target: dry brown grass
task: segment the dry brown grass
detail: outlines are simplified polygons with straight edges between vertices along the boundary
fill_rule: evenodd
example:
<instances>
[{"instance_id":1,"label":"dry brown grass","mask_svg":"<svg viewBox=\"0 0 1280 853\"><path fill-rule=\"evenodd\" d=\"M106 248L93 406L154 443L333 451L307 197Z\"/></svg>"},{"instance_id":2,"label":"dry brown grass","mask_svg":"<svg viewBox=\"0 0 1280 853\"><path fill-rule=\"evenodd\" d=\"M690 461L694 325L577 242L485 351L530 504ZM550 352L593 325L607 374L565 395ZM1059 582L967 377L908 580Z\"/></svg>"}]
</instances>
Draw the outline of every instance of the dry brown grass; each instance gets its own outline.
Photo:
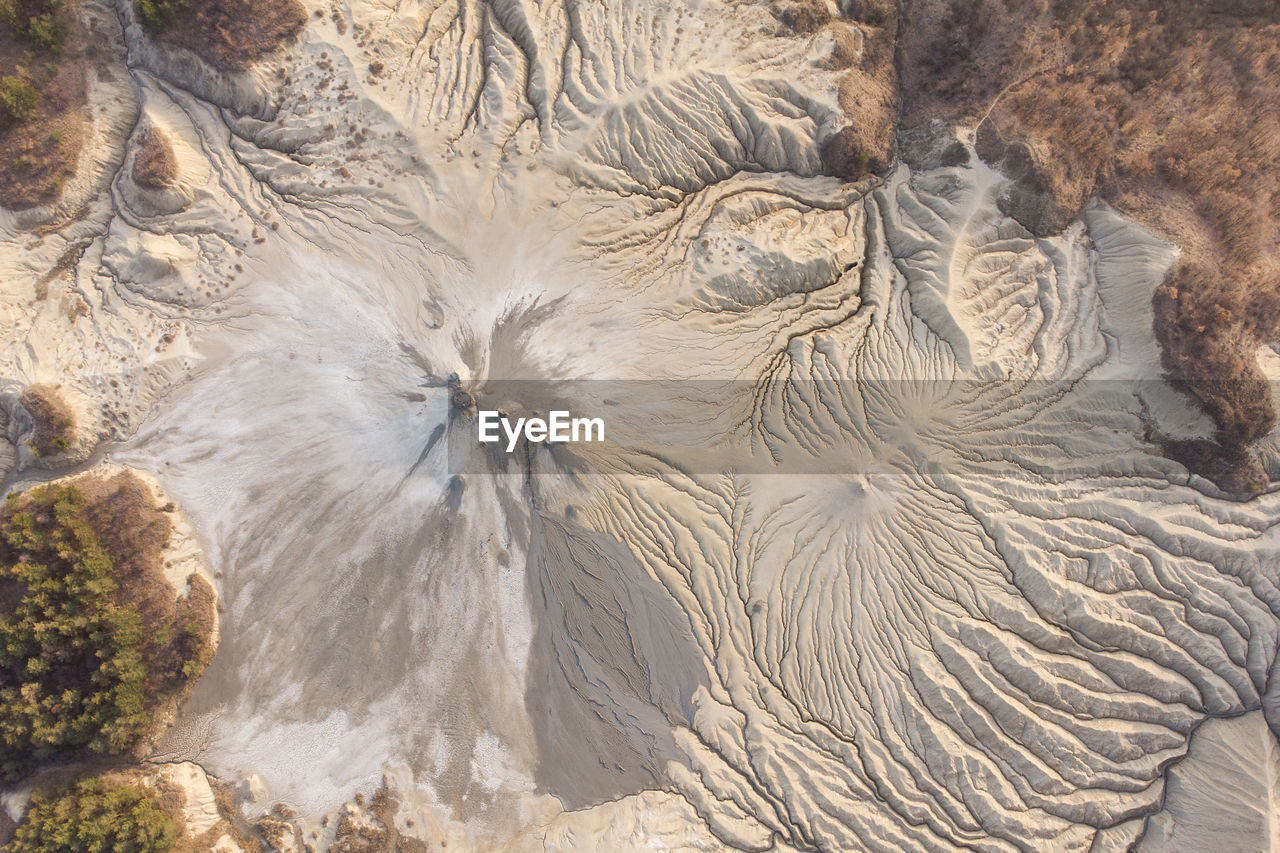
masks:
<instances>
[{"instance_id":1,"label":"dry brown grass","mask_svg":"<svg viewBox=\"0 0 1280 853\"><path fill-rule=\"evenodd\" d=\"M897 30L897 15L883 2L866 1L852 4L852 18L861 37L860 54L855 56L856 41L846 23L827 24L832 28L834 48L831 60L832 66L849 69L840 77L838 94L840 107L848 121L847 125L821 142L820 154L825 173L848 180L857 180L869 174L883 174L893 162L898 107L897 72L894 60L894 47Z\"/></svg>"},{"instance_id":2,"label":"dry brown grass","mask_svg":"<svg viewBox=\"0 0 1280 853\"><path fill-rule=\"evenodd\" d=\"M84 28L70 3L57 11L57 18L67 26L60 54L35 48L0 22L0 77L15 76L27 80L39 93L39 102L32 116L0 130L0 204L16 211L55 200L60 194L67 179L73 175L84 141L85 85L88 56Z\"/></svg>"},{"instance_id":3,"label":"dry brown grass","mask_svg":"<svg viewBox=\"0 0 1280 853\"><path fill-rule=\"evenodd\" d=\"M26 388L19 397L19 403L31 414L34 424L32 436L29 440L29 445L34 455L42 457L55 455L67 449L73 441L76 423L73 411L53 387L45 385L33 385Z\"/></svg>"},{"instance_id":4,"label":"dry brown grass","mask_svg":"<svg viewBox=\"0 0 1280 853\"><path fill-rule=\"evenodd\" d=\"M345 812L340 814L333 844L329 848L330 853L427 853L428 848L425 842L402 835L395 827L394 817L399 805L394 796L385 786L375 792L367 810L366 820L358 821ZM357 803L361 803L364 797L357 795Z\"/></svg>"},{"instance_id":5,"label":"dry brown grass","mask_svg":"<svg viewBox=\"0 0 1280 853\"><path fill-rule=\"evenodd\" d=\"M287 850L296 849L300 842L298 827L291 822L294 816L293 810L283 804L277 803L269 813L251 822L252 829L266 844L268 850Z\"/></svg>"},{"instance_id":6,"label":"dry brown grass","mask_svg":"<svg viewBox=\"0 0 1280 853\"><path fill-rule=\"evenodd\" d=\"M797 33L806 35L815 33L831 21L832 16L827 6L820 0L784 0L784 2L774 4L772 12L781 22Z\"/></svg>"},{"instance_id":7,"label":"dry brown grass","mask_svg":"<svg viewBox=\"0 0 1280 853\"><path fill-rule=\"evenodd\" d=\"M177 175L177 162L172 145L167 136L158 127L150 126L141 131L139 135L139 147L135 157L132 172L133 180L140 186L150 189L161 189L174 185Z\"/></svg>"},{"instance_id":8,"label":"dry brown grass","mask_svg":"<svg viewBox=\"0 0 1280 853\"><path fill-rule=\"evenodd\" d=\"M306 24L306 11L298 0L196 0L164 27L161 36L163 40L189 49L216 67L227 71L244 71L255 62L297 36Z\"/></svg>"},{"instance_id":9,"label":"dry brown grass","mask_svg":"<svg viewBox=\"0 0 1280 853\"><path fill-rule=\"evenodd\" d=\"M1001 205L1036 234L1060 230L1092 195L1099 195L1182 247L1184 256L1155 295L1155 331L1162 344L1164 368L1216 420L1216 461L1210 464L1202 448L1176 454L1231 488L1256 489L1259 470L1244 448L1275 425L1268 390L1253 355L1259 345L1280 337L1280 92L1280 5L1268 0L1229 0L1209 6L1189 0L978 0L909 0L900 48L904 127L935 118L979 125L978 148L982 158L999 165L1016 181Z\"/></svg>"}]
</instances>

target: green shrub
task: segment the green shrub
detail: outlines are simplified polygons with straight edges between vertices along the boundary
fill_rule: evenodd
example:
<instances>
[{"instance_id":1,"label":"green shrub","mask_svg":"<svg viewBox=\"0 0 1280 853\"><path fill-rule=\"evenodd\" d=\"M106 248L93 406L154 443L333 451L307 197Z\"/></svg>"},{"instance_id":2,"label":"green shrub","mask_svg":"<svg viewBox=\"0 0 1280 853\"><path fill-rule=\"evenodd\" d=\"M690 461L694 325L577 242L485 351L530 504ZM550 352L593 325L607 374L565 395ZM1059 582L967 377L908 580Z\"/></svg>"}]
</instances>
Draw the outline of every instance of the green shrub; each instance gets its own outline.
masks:
<instances>
[{"instance_id":1,"label":"green shrub","mask_svg":"<svg viewBox=\"0 0 1280 853\"><path fill-rule=\"evenodd\" d=\"M3 853L160 853L173 847L179 833L178 825L162 809L153 792L138 785L111 787L99 779L85 779L57 791L34 793L25 821L17 828L14 839L3 848Z\"/></svg>"},{"instance_id":2,"label":"green shrub","mask_svg":"<svg viewBox=\"0 0 1280 853\"><path fill-rule=\"evenodd\" d=\"M134 7L139 20L143 27L154 34L162 30L186 4L186 0L134 0Z\"/></svg>"},{"instance_id":3,"label":"green shrub","mask_svg":"<svg viewBox=\"0 0 1280 853\"><path fill-rule=\"evenodd\" d=\"M0 76L0 128L6 128L24 121L33 114L39 102L39 93L25 78L15 75Z\"/></svg>"},{"instance_id":4,"label":"green shrub","mask_svg":"<svg viewBox=\"0 0 1280 853\"><path fill-rule=\"evenodd\" d=\"M83 749L116 755L134 746L150 725L147 695L146 637L139 611L114 599L117 584L112 575L113 563L87 519L82 494L71 486L50 485L9 497L0 522L0 585L15 602L0 617L0 781L16 780L34 764Z\"/></svg>"},{"instance_id":5,"label":"green shrub","mask_svg":"<svg viewBox=\"0 0 1280 853\"><path fill-rule=\"evenodd\" d=\"M65 24L58 16L63 0L0 0L0 22L4 23L16 34L38 48L55 52L60 52L66 32Z\"/></svg>"},{"instance_id":6,"label":"green shrub","mask_svg":"<svg viewBox=\"0 0 1280 853\"><path fill-rule=\"evenodd\" d=\"M56 53L60 52L65 35L65 24L50 11L28 19L26 34L29 41L36 46Z\"/></svg>"}]
</instances>

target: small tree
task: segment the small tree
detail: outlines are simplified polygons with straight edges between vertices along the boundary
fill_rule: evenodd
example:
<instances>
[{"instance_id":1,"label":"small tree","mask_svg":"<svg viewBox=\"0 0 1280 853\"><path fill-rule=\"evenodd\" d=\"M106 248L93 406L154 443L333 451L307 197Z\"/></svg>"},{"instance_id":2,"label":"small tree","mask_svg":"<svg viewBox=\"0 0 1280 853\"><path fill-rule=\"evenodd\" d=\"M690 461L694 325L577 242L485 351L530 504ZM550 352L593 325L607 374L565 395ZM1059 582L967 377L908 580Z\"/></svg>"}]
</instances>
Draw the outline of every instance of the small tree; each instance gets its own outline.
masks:
<instances>
[{"instance_id":1,"label":"small tree","mask_svg":"<svg viewBox=\"0 0 1280 853\"><path fill-rule=\"evenodd\" d=\"M153 34L158 33L164 28L185 5L185 0L134 0L134 7L139 20L143 27Z\"/></svg>"},{"instance_id":2,"label":"small tree","mask_svg":"<svg viewBox=\"0 0 1280 853\"><path fill-rule=\"evenodd\" d=\"M66 31L64 23L52 12L45 12L29 19L26 30L27 38L36 46L57 54L61 52L62 46Z\"/></svg>"},{"instance_id":3,"label":"small tree","mask_svg":"<svg viewBox=\"0 0 1280 853\"><path fill-rule=\"evenodd\" d=\"M60 51L66 32L65 24L58 16L64 0L0 0L0 22L4 23L17 35L38 48L56 53Z\"/></svg>"},{"instance_id":4,"label":"small tree","mask_svg":"<svg viewBox=\"0 0 1280 853\"><path fill-rule=\"evenodd\" d=\"M0 78L0 128L7 128L26 120L33 114L39 102L39 92L24 78L17 75L8 75Z\"/></svg>"}]
</instances>

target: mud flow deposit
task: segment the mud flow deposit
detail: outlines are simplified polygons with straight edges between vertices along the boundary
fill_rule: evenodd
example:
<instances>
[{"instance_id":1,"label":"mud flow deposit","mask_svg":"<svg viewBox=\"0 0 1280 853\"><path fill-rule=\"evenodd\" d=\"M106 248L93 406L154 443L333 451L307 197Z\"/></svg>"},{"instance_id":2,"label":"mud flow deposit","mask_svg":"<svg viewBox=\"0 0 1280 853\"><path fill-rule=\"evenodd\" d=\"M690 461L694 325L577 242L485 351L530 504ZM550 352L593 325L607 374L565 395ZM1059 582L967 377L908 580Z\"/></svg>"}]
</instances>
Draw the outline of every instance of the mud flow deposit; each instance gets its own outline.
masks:
<instances>
[{"instance_id":1,"label":"mud flow deposit","mask_svg":"<svg viewBox=\"0 0 1280 853\"><path fill-rule=\"evenodd\" d=\"M0 516L0 763L5 851L52 850L50 815L86 835L128 825L154 851L825 851L1252 851L1280 849L1280 444L1275 426L1280 332L1280 17L1271 3L1236 0L1208 14L1143 0L771 0L404 0L16 0L0 7L0 429L0 474L10 499ZM62 588L76 607L107 609L63 627Z\"/></svg>"}]
</instances>

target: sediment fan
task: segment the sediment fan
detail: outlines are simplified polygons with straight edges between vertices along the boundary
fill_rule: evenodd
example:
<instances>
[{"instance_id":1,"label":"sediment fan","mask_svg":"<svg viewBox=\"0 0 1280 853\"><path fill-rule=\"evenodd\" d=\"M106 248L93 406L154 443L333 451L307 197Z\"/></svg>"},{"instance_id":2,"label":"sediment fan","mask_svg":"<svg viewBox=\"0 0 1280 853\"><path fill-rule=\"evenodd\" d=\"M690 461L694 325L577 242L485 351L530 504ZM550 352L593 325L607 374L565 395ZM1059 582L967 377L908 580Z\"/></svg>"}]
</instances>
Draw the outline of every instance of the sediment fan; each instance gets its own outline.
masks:
<instances>
[{"instance_id":1,"label":"sediment fan","mask_svg":"<svg viewBox=\"0 0 1280 853\"><path fill-rule=\"evenodd\" d=\"M199 361L116 458L155 471L200 528L224 588L224 641L166 748L230 779L259 773L273 797L319 813L392 768L448 831L482 849L663 849L1088 850L1129 843L1161 802L1164 772L1203 720L1262 708L1280 637L1280 496L1235 502L1158 453L1149 436L1205 428L1161 381L1146 308L1172 251L1100 205L1060 237L1036 240L996 210L999 177L976 163L851 185L819 174L818 141L841 125L834 76L808 41L776 35L762 6L501 2L414 7L356 6L361 36L308 31L292 56L279 98L255 100L263 82L208 84L132 45L145 109L166 121L184 170L205 176L176 213L117 187L118 214L99 263L133 311L150 304L188 322ZM495 379L536 382L590 415L592 381L665 383L651 423L612 422L608 448L534 452L497 471L456 470L440 431L453 429L450 376L476 400ZM670 454L655 423L737 460L720 470ZM361 71L370 44L387 69L378 83Z\"/></svg>"}]
</instances>

